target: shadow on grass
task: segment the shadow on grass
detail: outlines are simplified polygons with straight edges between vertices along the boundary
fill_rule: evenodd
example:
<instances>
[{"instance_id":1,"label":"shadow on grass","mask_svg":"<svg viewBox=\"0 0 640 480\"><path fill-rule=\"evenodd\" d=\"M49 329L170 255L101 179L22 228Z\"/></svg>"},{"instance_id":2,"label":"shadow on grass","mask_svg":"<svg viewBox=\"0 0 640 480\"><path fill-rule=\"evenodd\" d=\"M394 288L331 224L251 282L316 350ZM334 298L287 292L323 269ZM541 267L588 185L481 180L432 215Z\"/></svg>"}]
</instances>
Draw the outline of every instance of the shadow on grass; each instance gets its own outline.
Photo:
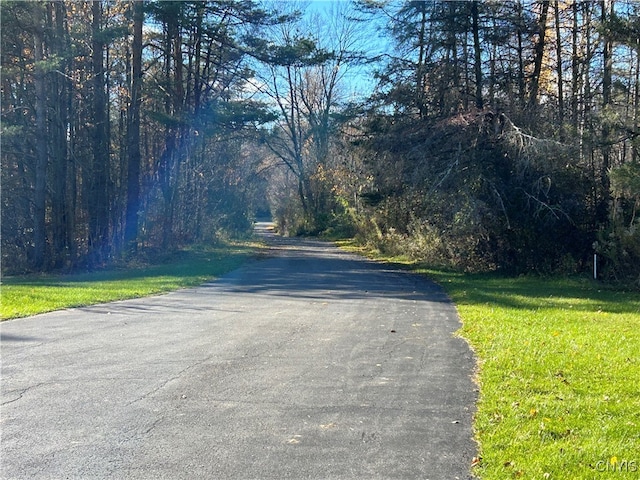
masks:
<instances>
[{"instance_id":1,"label":"shadow on grass","mask_svg":"<svg viewBox=\"0 0 640 480\"><path fill-rule=\"evenodd\" d=\"M163 293L183 288L195 287L238 268L251 257L255 257L257 248L250 245L224 244L219 246L191 248L141 262L139 258L125 265L97 271L62 275L46 275L3 278L2 293L2 303L0 307L0 321L43 313L66 308L74 308L127 299L136 298Z\"/></svg>"},{"instance_id":2,"label":"shadow on grass","mask_svg":"<svg viewBox=\"0 0 640 480\"><path fill-rule=\"evenodd\" d=\"M96 271L56 275L52 274L23 276L19 277L6 277L2 280L5 286L34 286L74 287L80 284L89 284L93 283L143 280L152 278L173 277L183 277L193 279L185 281L188 285L194 285L238 267L251 256L255 254L255 247L240 245L181 250L165 255L152 258L143 263L137 262Z\"/></svg>"},{"instance_id":3,"label":"shadow on grass","mask_svg":"<svg viewBox=\"0 0 640 480\"><path fill-rule=\"evenodd\" d=\"M421 271L442 285L457 304L488 304L506 308L535 310L552 309L571 309L575 311L640 314L640 295L636 292L617 290L585 278L562 278L556 277L548 278L533 276L510 277L498 274L466 274L422 269Z\"/></svg>"}]
</instances>

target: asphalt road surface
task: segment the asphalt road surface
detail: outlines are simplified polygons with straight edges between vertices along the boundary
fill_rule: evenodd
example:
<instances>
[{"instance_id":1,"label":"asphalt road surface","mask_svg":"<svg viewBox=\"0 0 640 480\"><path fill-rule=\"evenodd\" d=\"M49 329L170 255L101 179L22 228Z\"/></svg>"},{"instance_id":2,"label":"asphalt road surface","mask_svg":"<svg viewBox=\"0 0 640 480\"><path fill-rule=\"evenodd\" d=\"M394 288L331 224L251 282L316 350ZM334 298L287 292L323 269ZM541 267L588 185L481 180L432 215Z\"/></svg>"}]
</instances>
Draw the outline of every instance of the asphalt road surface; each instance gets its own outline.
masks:
<instances>
[{"instance_id":1,"label":"asphalt road surface","mask_svg":"<svg viewBox=\"0 0 640 480\"><path fill-rule=\"evenodd\" d=\"M472 377L475 361L466 343L452 334L460 327L455 309L440 288L423 278L347 254L326 243L304 240L272 239L271 255L206 285L159 296L55 312L0 324L2 372L0 419L1 438L0 473L6 479L398 479L467 480L476 451L471 425L476 395Z\"/></svg>"}]
</instances>

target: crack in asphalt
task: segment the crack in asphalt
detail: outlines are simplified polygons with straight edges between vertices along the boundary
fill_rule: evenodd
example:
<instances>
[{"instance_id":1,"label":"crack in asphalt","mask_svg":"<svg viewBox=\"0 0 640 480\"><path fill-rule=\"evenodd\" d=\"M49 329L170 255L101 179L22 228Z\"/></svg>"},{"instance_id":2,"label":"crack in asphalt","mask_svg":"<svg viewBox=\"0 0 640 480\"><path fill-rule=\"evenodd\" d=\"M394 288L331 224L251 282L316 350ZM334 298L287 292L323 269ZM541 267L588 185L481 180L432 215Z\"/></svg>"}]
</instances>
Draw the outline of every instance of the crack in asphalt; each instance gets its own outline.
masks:
<instances>
[{"instance_id":1,"label":"crack in asphalt","mask_svg":"<svg viewBox=\"0 0 640 480\"><path fill-rule=\"evenodd\" d=\"M0 403L0 407L1 406L7 405L21 400L26 393L30 391L50 383L52 382L42 382L20 389L15 390L11 390L8 392L4 392L4 395L12 395L17 394L17 397Z\"/></svg>"}]
</instances>

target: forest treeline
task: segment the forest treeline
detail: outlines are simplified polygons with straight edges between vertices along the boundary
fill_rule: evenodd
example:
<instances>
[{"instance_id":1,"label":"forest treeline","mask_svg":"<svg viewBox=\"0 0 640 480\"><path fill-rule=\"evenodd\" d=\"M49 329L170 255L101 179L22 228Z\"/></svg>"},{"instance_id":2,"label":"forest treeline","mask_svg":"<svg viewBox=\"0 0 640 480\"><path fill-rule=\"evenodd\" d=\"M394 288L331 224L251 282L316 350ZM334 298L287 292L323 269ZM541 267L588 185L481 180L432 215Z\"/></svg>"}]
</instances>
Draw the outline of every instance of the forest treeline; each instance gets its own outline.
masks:
<instances>
[{"instance_id":1,"label":"forest treeline","mask_svg":"<svg viewBox=\"0 0 640 480\"><path fill-rule=\"evenodd\" d=\"M90 1L10 2L0 2L2 29L2 273L99 267L143 252L167 250L249 231L256 216L273 215L282 233L348 235L388 253L402 254L431 264L473 271L500 269L512 272L572 273L590 271L597 253L601 279L640 283L640 160L638 156L640 100L640 5L631 0L409 1L341 1L318 9L292 2L226 1Z\"/></svg>"}]
</instances>

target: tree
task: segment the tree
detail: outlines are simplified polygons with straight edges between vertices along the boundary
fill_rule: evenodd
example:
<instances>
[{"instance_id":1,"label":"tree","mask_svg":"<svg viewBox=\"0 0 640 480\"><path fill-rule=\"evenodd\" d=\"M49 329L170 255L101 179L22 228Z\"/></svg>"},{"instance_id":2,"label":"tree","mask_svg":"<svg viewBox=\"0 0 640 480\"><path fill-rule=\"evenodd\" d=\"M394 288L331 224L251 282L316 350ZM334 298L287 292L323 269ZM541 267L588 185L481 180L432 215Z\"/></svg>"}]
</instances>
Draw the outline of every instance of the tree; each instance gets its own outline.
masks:
<instances>
[{"instance_id":1,"label":"tree","mask_svg":"<svg viewBox=\"0 0 640 480\"><path fill-rule=\"evenodd\" d=\"M610 139L611 131L608 119L604 119L602 126L602 160L600 176L602 189L600 195L600 199L597 212L600 223L606 222L608 218L610 198L609 170L611 165L611 137ZM602 108L606 116L611 105L612 87L613 45L611 33L605 27L603 43L602 58L603 67L602 90ZM614 11L614 0L600 0L601 16L601 23L606 26Z\"/></svg>"},{"instance_id":2,"label":"tree","mask_svg":"<svg viewBox=\"0 0 640 480\"><path fill-rule=\"evenodd\" d=\"M267 179L273 179L290 221L299 221L291 230L319 231L342 223L360 227L361 236L388 249L393 245L457 265L527 270L536 264L531 259L546 257L550 269L563 265L587 266L595 239L610 277L630 278L636 270L623 267L625 258L635 258L637 194L633 190L640 145L640 32L637 4L631 0L480 2L359 2L359 12L334 12L326 19L304 23L291 9L266 11L284 4L221 0L172 2L122 1L3 3L0 55L2 59L2 251L4 272L101 266L125 249L168 248L212 239L222 231L248 229L258 195L264 200ZM375 94L358 106L346 96L350 68L363 60L355 33L370 32L372 21L385 25L390 49L367 60L377 69Z\"/></svg>"},{"instance_id":3,"label":"tree","mask_svg":"<svg viewBox=\"0 0 640 480\"><path fill-rule=\"evenodd\" d=\"M478 1L474 0L472 3L472 30L473 34L474 56L475 88L475 102L477 108L482 109L484 105L482 88L483 90L482 71L482 56L480 44L479 23L479 12Z\"/></svg>"},{"instance_id":4,"label":"tree","mask_svg":"<svg viewBox=\"0 0 640 480\"><path fill-rule=\"evenodd\" d=\"M98 0L93 0L91 6L92 21L91 25L92 59L92 112L93 134L92 143L93 157L91 165L91 174L87 194L87 204L89 219L89 249L95 263L101 263L107 260L111 252L109 232L109 206L108 181L110 166L110 146L106 86L106 74L104 66L104 57L105 49L102 20L102 2Z\"/></svg>"},{"instance_id":5,"label":"tree","mask_svg":"<svg viewBox=\"0 0 640 480\"><path fill-rule=\"evenodd\" d=\"M43 5L34 3L33 8L34 28L33 26L34 57L35 116L36 130L41 133L37 136L36 145L35 179L34 186L34 266L40 270L44 265L46 249L45 211L46 207L46 182L48 159L46 136L46 114L47 102L45 78L44 37L44 12Z\"/></svg>"},{"instance_id":6,"label":"tree","mask_svg":"<svg viewBox=\"0 0 640 480\"><path fill-rule=\"evenodd\" d=\"M217 194L240 199L249 189L239 184L234 172L244 169L243 143L254 140L256 126L271 118L260 105L242 96L246 81L252 74L247 62L252 49L244 38L258 35L262 26L280 21L251 2L220 1L167 3L126 1L2 3L2 119L3 123L2 176L2 237L3 267L18 271L81 266L90 268L108 263L122 245L167 246L194 240L199 234L211 238L203 219L228 217L237 214L247 218L240 201L232 204L214 200ZM167 30L159 36L154 29L145 30L144 9ZM226 148L234 157L219 155L218 149ZM230 208L233 212L216 212L217 208ZM191 222L191 212L198 221Z\"/></svg>"},{"instance_id":7,"label":"tree","mask_svg":"<svg viewBox=\"0 0 640 480\"><path fill-rule=\"evenodd\" d=\"M619 106L614 98L623 82L615 78L617 50L607 46L607 38L593 35L595 31L609 32L594 22L602 4L577 4L561 11L560 2L554 2L554 30L551 29L550 1L531 1L487 4L430 2L423 6L406 1L398 7L409 16L390 15L390 34L396 39L400 55L391 59L379 80L384 93L373 99L377 104L362 124L362 138L357 144L369 173L361 181L366 213L362 225L374 224L369 239L385 248L394 243L435 255L430 258L463 266L462 251L471 259L476 251L499 266L526 270L535 265L536 258L549 258L549 270L560 264L564 255L579 264L589 258L590 245L594 238L595 205L609 204L601 181L606 180L604 165L610 165L617 145L614 139L624 136L618 126ZM418 82L411 84L407 72L416 70L421 57L418 45L429 37L424 101L425 109L416 108ZM564 129L565 101L563 66L571 61L571 117L582 133L568 138ZM471 111L465 97L474 98L474 107L485 106L484 93L495 110L479 115ZM593 74L608 61L612 63L599 79ZM606 18L613 18L616 9L608 2ZM601 216L595 222L601 228L608 222ZM482 87L484 75L490 79L486 92ZM571 49L565 48L570 29ZM574 239L563 248L562 239ZM609 142L599 142L606 132Z\"/></svg>"},{"instance_id":8,"label":"tree","mask_svg":"<svg viewBox=\"0 0 640 480\"><path fill-rule=\"evenodd\" d=\"M269 67L269 77L264 76L268 86L268 90L262 89L275 103L280 121L278 125L272 130L272 135L266 137L268 146L275 155L280 158L296 177L299 197L305 217L311 214L314 202L314 193L311 186L310 173L304 151L311 135L311 127L304 109L302 86L303 80L303 68L320 61L315 50L315 44L311 41L290 36L290 32L284 32L284 45L271 52L272 63Z\"/></svg>"},{"instance_id":9,"label":"tree","mask_svg":"<svg viewBox=\"0 0 640 480\"><path fill-rule=\"evenodd\" d=\"M55 69L48 74L47 93L49 107L48 130L50 161L50 187L49 191L51 212L49 221L51 225L50 232L50 261L53 268L61 268L67 264L74 240L68 225L73 215L70 205L67 185L68 179L68 155L67 134L69 122L70 88L70 81L63 72L68 71L70 44L66 7L63 2L46 2L46 14L49 33L49 48L50 56L54 59Z\"/></svg>"},{"instance_id":10,"label":"tree","mask_svg":"<svg viewBox=\"0 0 640 480\"><path fill-rule=\"evenodd\" d=\"M150 94L148 109L159 131L152 133L155 152L153 170L159 181L149 194L152 198L159 193L164 206L158 215L163 245L167 248L183 241L192 240L196 232L201 230L196 223L183 222L193 213L198 220L213 212L203 211L207 204L193 204L192 199L202 195L206 198L214 182L201 176L211 169L209 163L220 157L211 153L212 148L224 148L229 135L237 136L245 127L250 130L264 119L264 110L254 103L243 98L243 90L252 73L249 67L249 58L256 55L255 46L260 43L259 33L262 27L279 21L252 2L233 2L223 1L195 2L153 2L149 12L163 27L163 33L152 41L150 49L159 53L163 63L152 65L148 75L147 85L158 86ZM216 202L217 207L222 207L223 202Z\"/></svg>"},{"instance_id":11,"label":"tree","mask_svg":"<svg viewBox=\"0 0 640 480\"><path fill-rule=\"evenodd\" d=\"M272 154L295 176L297 195L301 209L301 219L287 218L288 222L294 229L298 226L309 231L318 231L324 229L335 204L329 179L331 166L329 161L332 139L337 135L340 113L345 106L341 93L341 85L349 71L363 57L357 50L358 39L354 23L348 21L349 14L344 5L328 13L323 19L317 18L311 19L309 24L319 27L290 24L281 25L274 32L280 43L272 45L265 45L262 57L268 63L262 72L260 90L273 104L279 118L264 139ZM309 31L309 37L301 37L295 32L299 29Z\"/></svg>"},{"instance_id":12,"label":"tree","mask_svg":"<svg viewBox=\"0 0 640 480\"><path fill-rule=\"evenodd\" d=\"M133 30L131 76L131 96L128 109L127 126L127 198L125 218L125 227L124 240L126 248L134 251L137 247L138 219L140 196L140 175L141 161L140 138L140 111L142 103L142 84L143 78L142 63L144 11L142 1L132 1L131 5L133 20Z\"/></svg>"},{"instance_id":13,"label":"tree","mask_svg":"<svg viewBox=\"0 0 640 480\"><path fill-rule=\"evenodd\" d=\"M541 3L541 11L538 23L538 36L534 50L534 69L531 78L531 83L529 97L529 107L532 108L536 106L538 101L538 96L542 66L545 55L546 44L547 22L548 13L550 2L549 0L543 0Z\"/></svg>"}]
</instances>

